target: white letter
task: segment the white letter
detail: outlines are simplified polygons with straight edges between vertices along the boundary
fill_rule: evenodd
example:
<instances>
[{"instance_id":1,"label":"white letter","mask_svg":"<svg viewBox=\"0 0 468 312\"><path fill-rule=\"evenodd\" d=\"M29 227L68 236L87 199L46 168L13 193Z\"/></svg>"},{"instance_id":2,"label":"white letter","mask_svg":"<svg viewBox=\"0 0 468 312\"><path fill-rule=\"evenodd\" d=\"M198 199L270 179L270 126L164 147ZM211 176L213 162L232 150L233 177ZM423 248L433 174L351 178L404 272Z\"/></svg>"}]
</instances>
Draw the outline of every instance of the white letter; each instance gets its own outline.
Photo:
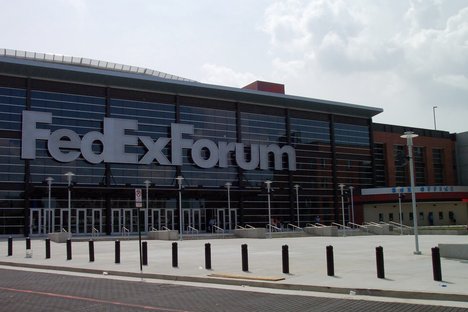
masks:
<instances>
[{"instance_id":1,"label":"white letter","mask_svg":"<svg viewBox=\"0 0 468 312\"><path fill-rule=\"evenodd\" d=\"M44 112L28 111L24 110L22 114L22 142L21 157L24 159L36 159L36 140L39 139L47 140L50 134L50 130L44 129L37 129L35 124L39 122L48 124L52 123L52 113Z\"/></svg>"},{"instance_id":2,"label":"white letter","mask_svg":"<svg viewBox=\"0 0 468 312\"><path fill-rule=\"evenodd\" d=\"M194 133L194 125L183 124L171 123L171 137L172 141L171 144L171 155L172 165L183 165L182 150L184 148L191 148L193 143L193 139L183 139L182 137L183 133L190 134Z\"/></svg>"},{"instance_id":3,"label":"white letter","mask_svg":"<svg viewBox=\"0 0 468 312\"><path fill-rule=\"evenodd\" d=\"M259 163L259 149L258 144L251 144L251 157L250 162L245 161L244 143L236 143L236 161L239 166L240 167L245 170L253 170L257 168Z\"/></svg>"},{"instance_id":4,"label":"white letter","mask_svg":"<svg viewBox=\"0 0 468 312\"><path fill-rule=\"evenodd\" d=\"M138 136L126 135L125 130L138 130L138 123L136 120L132 120L112 118L104 118L104 151L103 153L105 162L122 163L138 163L138 155L133 153L126 153L125 148L127 145L132 146L138 146Z\"/></svg>"},{"instance_id":5,"label":"white letter","mask_svg":"<svg viewBox=\"0 0 468 312\"><path fill-rule=\"evenodd\" d=\"M191 155L193 160L195 164L202 168L210 168L214 167L217 163L219 158L217 145L213 141L206 139L200 139L195 142L192 147ZM201 156L201 152L204 148L208 149L210 156L206 159Z\"/></svg>"},{"instance_id":6,"label":"white letter","mask_svg":"<svg viewBox=\"0 0 468 312\"><path fill-rule=\"evenodd\" d=\"M48 150L52 157L58 161L63 162L70 162L74 160L79 157L80 153L79 151L74 151L62 152L59 148L75 149L79 150L80 146L80 138L77 133L71 130L67 129L58 129L51 134L48 141ZM60 139L63 138L69 138L65 141Z\"/></svg>"}]
</instances>

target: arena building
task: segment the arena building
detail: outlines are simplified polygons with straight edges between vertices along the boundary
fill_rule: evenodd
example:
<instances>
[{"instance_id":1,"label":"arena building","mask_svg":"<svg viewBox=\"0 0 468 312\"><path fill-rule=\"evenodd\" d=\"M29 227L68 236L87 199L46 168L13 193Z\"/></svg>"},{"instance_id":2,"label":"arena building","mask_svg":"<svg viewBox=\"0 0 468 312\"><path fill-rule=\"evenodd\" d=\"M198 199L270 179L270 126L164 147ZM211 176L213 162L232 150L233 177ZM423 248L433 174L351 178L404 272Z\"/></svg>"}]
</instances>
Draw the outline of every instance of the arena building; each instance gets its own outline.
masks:
<instances>
[{"instance_id":1,"label":"arena building","mask_svg":"<svg viewBox=\"0 0 468 312\"><path fill-rule=\"evenodd\" d=\"M224 229L232 229L237 225L265 226L269 220L279 227L292 223L303 226L319 218L323 223L338 220L340 200L336 186L342 182L361 188L374 185L371 118L383 110L378 108L285 95L281 85L258 82L241 89L209 85L146 69L87 59L0 49L0 155L1 159L0 204L0 234L16 234L33 235L69 229L74 234L106 233L137 232L139 212L135 207L135 188L143 190L143 208L139 213L145 230L162 228L207 231L212 223Z\"/></svg>"}]
</instances>

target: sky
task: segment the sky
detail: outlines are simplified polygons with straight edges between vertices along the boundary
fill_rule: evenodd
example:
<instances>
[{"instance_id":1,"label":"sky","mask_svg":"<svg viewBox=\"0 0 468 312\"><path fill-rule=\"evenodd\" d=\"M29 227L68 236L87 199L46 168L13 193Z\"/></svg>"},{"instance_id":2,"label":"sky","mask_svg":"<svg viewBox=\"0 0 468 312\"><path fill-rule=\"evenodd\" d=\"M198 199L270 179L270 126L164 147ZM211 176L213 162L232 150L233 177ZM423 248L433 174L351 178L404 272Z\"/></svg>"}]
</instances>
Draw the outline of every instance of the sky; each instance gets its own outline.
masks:
<instances>
[{"instance_id":1,"label":"sky","mask_svg":"<svg viewBox=\"0 0 468 312\"><path fill-rule=\"evenodd\" d=\"M241 88L257 79L285 84L286 94L383 108L384 112L374 117L374 122L422 128L443 130L455 133L468 131L468 0L254 0L34 0L0 0L0 48L83 57L154 69L205 83Z\"/></svg>"}]
</instances>

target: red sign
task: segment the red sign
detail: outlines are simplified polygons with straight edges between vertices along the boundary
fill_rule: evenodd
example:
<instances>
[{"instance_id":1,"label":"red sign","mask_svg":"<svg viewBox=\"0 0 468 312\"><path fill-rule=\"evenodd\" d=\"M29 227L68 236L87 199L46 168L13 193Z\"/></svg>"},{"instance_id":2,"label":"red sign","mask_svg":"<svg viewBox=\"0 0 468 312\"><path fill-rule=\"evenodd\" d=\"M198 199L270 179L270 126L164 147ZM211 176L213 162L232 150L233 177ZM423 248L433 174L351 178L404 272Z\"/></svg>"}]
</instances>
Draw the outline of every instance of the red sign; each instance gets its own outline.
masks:
<instances>
[{"instance_id":1,"label":"red sign","mask_svg":"<svg viewBox=\"0 0 468 312\"><path fill-rule=\"evenodd\" d=\"M136 190L135 188L135 200L136 208L142 208L142 189L137 188Z\"/></svg>"}]
</instances>

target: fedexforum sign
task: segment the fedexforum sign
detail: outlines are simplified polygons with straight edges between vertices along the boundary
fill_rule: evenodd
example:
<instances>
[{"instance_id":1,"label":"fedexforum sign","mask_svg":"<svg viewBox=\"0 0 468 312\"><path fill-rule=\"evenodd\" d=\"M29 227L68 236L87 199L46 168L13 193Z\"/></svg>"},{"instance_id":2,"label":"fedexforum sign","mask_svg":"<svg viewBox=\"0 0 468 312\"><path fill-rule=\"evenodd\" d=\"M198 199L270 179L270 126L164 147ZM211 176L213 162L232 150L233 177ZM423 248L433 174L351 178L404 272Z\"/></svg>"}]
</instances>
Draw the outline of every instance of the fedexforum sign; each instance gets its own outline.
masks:
<instances>
[{"instance_id":1,"label":"fedexforum sign","mask_svg":"<svg viewBox=\"0 0 468 312\"><path fill-rule=\"evenodd\" d=\"M287 145L280 147L276 144L265 145L257 144L250 144L250 159L246 160L244 143L228 142L220 141L216 143L211 140L205 139L194 140L185 136L194 135L194 126L187 124L171 123L171 138L160 137L155 141L150 137L125 134L127 130L138 131L138 120L104 118L103 127L103 132L92 131L85 134L82 138L75 132L69 129L59 129L52 132L48 129L39 128L37 124L52 124L52 113L31 111L23 111L22 118L22 142L21 155L23 159L36 159L36 140L47 140L47 150L55 160L62 162L70 162L76 160L81 154L85 160L94 164L103 163L151 164L154 160L161 165L183 165L183 150L190 150L191 158L196 165L202 168L211 168L217 166L223 168L228 167L230 153L234 151L236 164L244 170L253 170L259 168L263 170L269 169L269 155L272 154L274 158L274 170L283 170L283 156L287 155L288 163L288 169L292 171L296 170L296 156L294 148ZM140 141L146 149L146 153L139 159L139 154L125 152L126 146L139 146ZM102 150L99 154L91 148L96 141L102 145ZM170 161L163 152L166 147L170 147L171 155Z\"/></svg>"}]
</instances>

